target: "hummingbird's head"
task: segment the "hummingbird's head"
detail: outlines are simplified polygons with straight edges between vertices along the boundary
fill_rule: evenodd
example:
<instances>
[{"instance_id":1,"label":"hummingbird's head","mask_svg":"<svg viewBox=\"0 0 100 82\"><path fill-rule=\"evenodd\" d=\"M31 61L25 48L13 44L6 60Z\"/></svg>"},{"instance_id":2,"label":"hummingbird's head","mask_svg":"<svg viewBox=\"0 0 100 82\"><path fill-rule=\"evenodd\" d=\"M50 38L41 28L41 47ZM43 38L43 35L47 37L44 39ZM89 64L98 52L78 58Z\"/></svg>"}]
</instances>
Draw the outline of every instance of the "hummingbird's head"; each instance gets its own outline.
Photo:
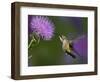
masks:
<instances>
[{"instance_id":1,"label":"hummingbird's head","mask_svg":"<svg viewBox=\"0 0 100 82\"><path fill-rule=\"evenodd\" d=\"M61 42L64 42L62 41L66 40L66 36L62 35L63 36L59 36Z\"/></svg>"}]
</instances>

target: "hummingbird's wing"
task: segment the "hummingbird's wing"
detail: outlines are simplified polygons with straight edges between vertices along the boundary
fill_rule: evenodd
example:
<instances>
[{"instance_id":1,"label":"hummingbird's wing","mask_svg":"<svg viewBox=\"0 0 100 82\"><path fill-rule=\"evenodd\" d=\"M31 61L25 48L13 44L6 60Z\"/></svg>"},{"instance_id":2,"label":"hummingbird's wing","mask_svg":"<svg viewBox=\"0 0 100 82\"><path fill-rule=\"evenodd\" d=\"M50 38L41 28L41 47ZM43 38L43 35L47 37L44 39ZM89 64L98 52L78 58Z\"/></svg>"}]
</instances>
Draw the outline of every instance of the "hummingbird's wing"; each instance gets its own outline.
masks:
<instances>
[{"instance_id":1,"label":"hummingbird's wing","mask_svg":"<svg viewBox=\"0 0 100 82\"><path fill-rule=\"evenodd\" d=\"M71 45L69 45L72 50L74 49L75 42L76 42L83 38L85 35L82 35L74 39L70 40L69 39L70 44Z\"/></svg>"},{"instance_id":2,"label":"hummingbird's wing","mask_svg":"<svg viewBox=\"0 0 100 82\"><path fill-rule=\"evenodd\" d=\"M77 39L70 40L70 45L69 45L71 50L79 56L80 56L80 55L76 49L75 49L74 45L77 45L75 43L80 40L80 39L84 37L84 35L81 36L76 38Z\"/></svg>"},{"instance_id":3,"label":"hummingbird's wing","mask_svg":"<svg viewBox=\"0 0 100 82\"><path fill-rule=\"evenodd\" d=\"M86 36L84 35L80 35L82 36L77 36L77 37L71 40L70 39L70 43L73 43L79 40L84 37Z\"/></svg>"}]
</instances>

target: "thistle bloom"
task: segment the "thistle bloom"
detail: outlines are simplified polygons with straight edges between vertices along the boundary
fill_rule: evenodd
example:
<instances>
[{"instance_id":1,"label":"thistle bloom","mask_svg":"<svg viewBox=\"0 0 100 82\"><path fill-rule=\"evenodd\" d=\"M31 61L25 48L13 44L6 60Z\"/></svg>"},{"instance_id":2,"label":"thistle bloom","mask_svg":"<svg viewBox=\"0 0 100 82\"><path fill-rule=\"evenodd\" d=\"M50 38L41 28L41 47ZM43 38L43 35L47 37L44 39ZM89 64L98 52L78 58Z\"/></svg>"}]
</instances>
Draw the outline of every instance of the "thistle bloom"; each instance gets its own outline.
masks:
<instances>
[{"instance_id":1,"label":"thistle bloom","mask_svg":"<svg viewBox=\"0 0 100 82\"><path fill-rule=\"evenodd\" d=\"M45 40L49 40L53 37L54 31L54 25L52 21L47 17L43 16L33 16L30 23L30 27L33 33L37 34L38 36Z\"/></svg>"}]
</instances>

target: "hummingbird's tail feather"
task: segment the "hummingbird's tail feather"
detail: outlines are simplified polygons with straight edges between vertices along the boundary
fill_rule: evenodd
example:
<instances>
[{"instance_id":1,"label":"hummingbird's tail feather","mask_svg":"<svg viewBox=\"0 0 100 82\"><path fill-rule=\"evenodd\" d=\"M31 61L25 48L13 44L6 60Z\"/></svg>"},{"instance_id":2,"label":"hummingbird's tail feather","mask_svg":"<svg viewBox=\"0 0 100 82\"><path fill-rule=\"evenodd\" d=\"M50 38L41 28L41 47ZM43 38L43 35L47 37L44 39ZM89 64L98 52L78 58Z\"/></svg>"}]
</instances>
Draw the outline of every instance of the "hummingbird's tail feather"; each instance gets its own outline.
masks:
<instances>
[{"instance_id":1,"label":"hummingbird's tail feather","mask_svg":"<svg viewBox=\"0 0 100 82\"><path fill-rule=\"evenodd\" d=\"M73 50L74 52L75 53L79 56L81 56L75 49Z\"/></svg>"},{"instance_id":2,"label":"hummingbird's tail feather","mask_svg":"<svg viewBox=\"0 0 100 82\"><path fill-rule=\"evenodd\" d=\"M71 56L71 57L75 59L77 57L75 55L66 51L65 52Z\"/></svg>"},{"instance_id":3,"label":"hummingbird's tail feather","mask_svg":"<svg viewBox=\"0 0 100 82\"><path fill-rule=\"evenodd\" d=\"M71 55L73 59L74 58L75 60L76 56L70 53L70 57Z\"/></svg>"}]
</instances>

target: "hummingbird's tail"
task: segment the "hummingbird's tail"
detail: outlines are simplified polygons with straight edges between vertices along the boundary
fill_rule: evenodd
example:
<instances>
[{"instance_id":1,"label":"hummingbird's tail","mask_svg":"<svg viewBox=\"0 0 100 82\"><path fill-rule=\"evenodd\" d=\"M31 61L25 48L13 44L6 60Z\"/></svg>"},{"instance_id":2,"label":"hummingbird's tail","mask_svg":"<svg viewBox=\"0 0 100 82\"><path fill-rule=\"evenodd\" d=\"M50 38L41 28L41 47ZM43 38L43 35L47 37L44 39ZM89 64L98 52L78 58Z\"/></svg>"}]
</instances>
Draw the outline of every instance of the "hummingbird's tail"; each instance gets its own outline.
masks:
<instances>
[{"instance_id":1,"label":"hummingbird's tail","mask_svg":"<svg viewBox=\"0 0 100 82\"><path fill-rule=\"evenodd\" d=\"M81 56L74 48L73 53L74 53L78 55L79 56Z\"/></svg>"},{"instance_id":2,"label":"hummingbird's tail","mask_svg":"<svg viewBox=\"0 0 100 82\"><path fill-rule=\"evenodd\" d=\"M75 59L77 57L75 55L66 51L64 52L66 53L71 56L71 57Z\"/></svg>"},{"instance_id":3,"label":"hummingbird's tail","mask_svg":"<svg viewBox=\"0 0 100 82\"><path fill-rule=\"evenodd\" d=\"M76 57L76 56L70 53L71 55L69 56L73 56L71 57L75 59Z\"/></svg>"}]
</instances>

